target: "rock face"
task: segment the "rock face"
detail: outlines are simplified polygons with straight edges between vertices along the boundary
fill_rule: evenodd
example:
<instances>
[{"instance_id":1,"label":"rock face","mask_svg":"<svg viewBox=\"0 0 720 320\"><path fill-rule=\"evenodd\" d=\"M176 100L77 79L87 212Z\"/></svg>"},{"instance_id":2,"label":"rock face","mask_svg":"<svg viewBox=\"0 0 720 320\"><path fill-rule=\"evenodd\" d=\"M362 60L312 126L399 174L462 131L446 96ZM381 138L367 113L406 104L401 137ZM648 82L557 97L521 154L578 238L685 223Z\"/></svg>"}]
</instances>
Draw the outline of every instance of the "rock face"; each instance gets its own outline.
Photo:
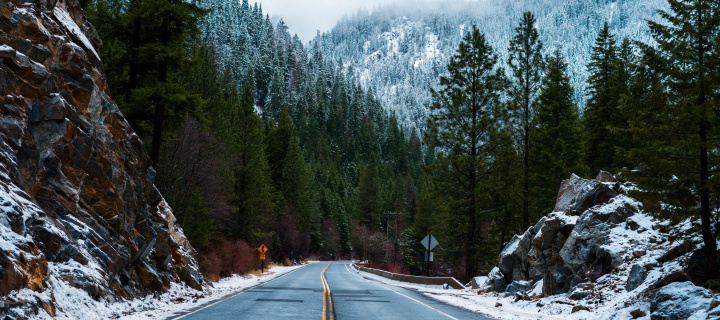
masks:
<instances>
[{"instance_id":1,"label":"rock face","mask_svg":"<svg viewBox=\"0 0 720 320\"><path fill-rule=\"evenodd\" d=\"M651 319L656 320L697 319L720 319L720 307L711 305L712 300L708 290L694 285L690 282L674 282L660 289L655 295L651 301Z\"/></svg>"},{"instance_id":2,"label":"rock face","mask_svg":"<svg viewBox=\"0 0 720 320\"><path fill-rule=\"evenodd\" d=\"M198 272L195 253L176 223L171 210L153 184L155 172L141 142L110 97L101 61L96 51L102 43L75 0L57 1L50 0L32 1L0 0L0 248L0 315L26 302L10 293L25 289L38 293L51 289L48 278L57 278L85 291L94 298L110 295L130 297L142 293L162 290L172 282L181 282L201 290L202 278ZM56 312L52 301L38 301L37 305L52 315Z\"/></svg>"},{"instance_id":3,"label":"rock face","mask_svg":"<svg viewBox=\"0 0 720 320\"><path fill-rule=\"evenodd\" d=\"M593 180L585 180L574 175L562 184L554 211L541 219L537 224L509 241L499 255L496 266L478 290L479 294L495 291L522 304L521 300L531 300L523 306L542 308L538 312L550 315L575 313L582 310L591 311L597 319L623 318L678 319L709 319L720 320L720 300L701 285L715 291L719 286L706 278L702 272L706 253L690 239L699 239L700 224L691 217L675 223L653 214L654 206L647 206L625 194L639 188L631 182L618 182L612 174L602 172ZM566 305L545 308L550 302Z\"/></svg>"},{"instance_id":4,"label":"rock face","mask_svg":"<svg viewBox=\"0 0 720 320\"><path fill-rule=\"evenodd\" d=\"M521 235L514 236L501 253L498 259L497 269L503 276L499 284L493 286L497 292L507 290L509 284L530 281L534 284L542 279L543 294L550 295L569 292L573 285L583 282L592 281L610 272L622 262L621 256L622 252L611 246L610 230L637 212L637 207L611 203L621 192L620 183L615 183L610 174L602 173L594 180L586 180L574 175L562 183L554 212L543 218L534 226Z\"/></svg>"}]
</instances>

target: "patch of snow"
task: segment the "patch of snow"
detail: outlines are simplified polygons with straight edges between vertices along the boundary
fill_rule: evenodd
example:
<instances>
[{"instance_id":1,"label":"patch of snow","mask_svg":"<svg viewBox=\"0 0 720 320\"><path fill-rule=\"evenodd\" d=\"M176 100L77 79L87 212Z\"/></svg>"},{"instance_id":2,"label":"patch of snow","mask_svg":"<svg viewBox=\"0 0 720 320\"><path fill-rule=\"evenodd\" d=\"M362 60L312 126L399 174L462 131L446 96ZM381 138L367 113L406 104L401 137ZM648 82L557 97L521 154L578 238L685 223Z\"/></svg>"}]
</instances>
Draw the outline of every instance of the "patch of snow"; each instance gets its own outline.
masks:
<instances>
[{"instance_id":1,"label":"patch of snow","mask_svg":"<svg viewBox=\"0 0 720 320\"><path fill-rule=\"evenodd\" d=\"M61 6L56 6L53 10L54 15L58 20L65 28L82 42L86 49L91 51L100 62L99 54L96 52L94 46L90 42L85 35L73 20L65 9L62 9Z\"/></svg>"},{"instance_id":2,"label":"patch of snow","mask_svg":"<svg viewBox=\"0 0 720 320\"><path fill-rule=\"evenodd\" d=\"M611 240L603 248L620 257L621 264L612 272L604 275L591 284L587 283L580 284L571 291L584 291L588 295L582 300L572 300L567 293L542 298L543 279L537 282L529 293L531 301L516 300L513 296L505 297L503 293L478 293L473 289L457 290L448 290L411 284L394 282L374 275L363 275L388 284L414 289L435 299L498 319L505 320L527 319L598 320L632 320L630 312L639 309L647 314L642 319L648 320L650 316L650 297L647 293L662 279L675 272L683 270L691 254L689 253L663 264L658 264L658 259L669 250L685 241L687 237L670 238L669 235L686 235L697 228L697 222L689 219L673 226L667 234L656 230L658 225L668 226L668 221L659 221L643 210L641 203L625 195L620 195L615 197L608 203L594 207L594 211L604 213L614 212L628 206L639 211L624 222L619 223L611 229L608 236ZM633 265L641 265L647 268L647 277L637 288L628 292L625 287ZM579 217L566 215L561 212L553 212L548 216L574 223ZM701 309L689 319L705 319L709 314L709 308ZM515 250L518 240L514 238L503 252ZM577 305L589 309L572 312ZM695 237L699 232L694 232L690 237ZM690 305L699 301L689 301Z\"/></svg>"},{"instance_id":3,"label":"patch of snow","mask_svg":"<svg viewBox=\"0 0 720 320\"><path fill-rule=\"evenodd\" d=\"M509 255L513 252L516 251L519 245L521 237L517 235L515 235L510 241L510 242L504 249L500 255L501 256L505 256Z\"/></svg>"},{"instance_id":4,"label":"patch of snow","mask_svg":"<svg viewBox=\"0 0 720 320\"><path fill-rule=\"evenodd\" d=\"M127 320L142 319L163 319L173 314L191 309L236 293L247 288L270 281L303 266L279 267L273 267L261 276L242 276L236 275L221 280L203 291L198 291L179 283L172 283L168 291L161 294L152 294L147 296L125 301L117 301L111 297L99 300L95 300L88 295L86 291L70 286L59 278L57 274L58 268L67 268L72 266L62 266L51 264L49 272L49 280L52 290L47 290L39 295L40 300L54 298L57 306L62 310L53 318L42 309L33 319L110 319L110 318ZM22 290L11 293L17 297L33 301L39 294L28 290Z\"/></svg>"}]
</instances>

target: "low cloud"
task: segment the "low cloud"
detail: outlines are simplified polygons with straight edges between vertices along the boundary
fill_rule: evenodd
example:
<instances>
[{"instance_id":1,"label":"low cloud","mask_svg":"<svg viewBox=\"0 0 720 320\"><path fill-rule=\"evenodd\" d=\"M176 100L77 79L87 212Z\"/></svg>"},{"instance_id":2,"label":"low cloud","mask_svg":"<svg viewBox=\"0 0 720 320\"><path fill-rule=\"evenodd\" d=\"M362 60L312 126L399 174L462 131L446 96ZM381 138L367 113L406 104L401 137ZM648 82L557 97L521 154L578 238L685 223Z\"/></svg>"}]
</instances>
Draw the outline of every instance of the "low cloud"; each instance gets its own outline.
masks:
<instances>
[{"instance_id":1,"label":"low cloud","mask_svg":"<svg viewBox=\"0 0 720 320\"><path fill-rule=\"evenodd\" d=\"M351 15L359 10L364 9L369 11L376 6L381 5L414 0L301 0L263 0L257 2L261 4L265 14L269 14L272 18L283 19L288 27L291 34L298 34L304 43L313 39L318 30L322 33L330 30L336 23L340 19L346 15Z\"/></svg>"}]
</instances>

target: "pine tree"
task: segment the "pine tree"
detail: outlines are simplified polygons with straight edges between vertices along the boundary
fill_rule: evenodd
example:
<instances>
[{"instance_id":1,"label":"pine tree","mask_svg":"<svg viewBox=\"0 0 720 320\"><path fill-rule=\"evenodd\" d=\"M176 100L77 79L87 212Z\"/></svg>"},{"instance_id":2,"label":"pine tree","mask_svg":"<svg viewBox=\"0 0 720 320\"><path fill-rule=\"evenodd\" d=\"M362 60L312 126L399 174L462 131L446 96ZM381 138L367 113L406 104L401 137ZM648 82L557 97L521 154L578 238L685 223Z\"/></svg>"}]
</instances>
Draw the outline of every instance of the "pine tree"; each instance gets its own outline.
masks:
<instances>
[{"instance_id":1,"label":"pine tree","mask_svg":"<svg viewBox=\"0 0 720 320\"><path fill-rule=\"evenodd\" d=\"M268 133L267 140L267 146L268 162L270 166L271 178L276 190L280 191L283 187L282 182L283 170L286 156L291 141L297 134L293 125L287 108L283 108L278 119L277 126Z\"/></svg>"},{"instance_id":2,"label":"pine tree","mask_svg":"<svg viewBox=\"0 0 720 320\"><path fill-rule=\"evenodd\" d=\"M266 161L262 120L255 112L254 107L255 101L251 86L248 84L244 86L239 105L232 109L227 111L223 118L227 125L231 126L233 134L233 146L237 153L235 174L234 203L237 209L234 226L231 231L234 237L240 238L252 243L258 237L266 236L265 225L270 222L269 218L273 207L271 199L272 187L269 175L270 171Z\"/></svg>"},{"instance_id":3,"label":"pine tree","mask_svg":"<svg viewBox=\"0 0 720 320\"><path fill-rule=\"evenodd\" d=\"M198 38L200 32L198 25L205 11L190 3L176 0L135 0L129 2L124 18L129 34L122 38L130 40L126 45L131 57L122 63L128 64L128 81L125 100L128 105L122 106L131 123L143 122L151 133L151 145L150 156L154 166L158 165L163 138L166 131L180 124L187 115L196 115L205 102L197 95L189 91L176 80L180 69L189 62L187 52L189 48L187 44Z\"/></svg>"},{"instance_id":4,"label":"pine tree","mask_svg":"<svg viewBox=\"0 0 720 320\"><path fill-rule=\"evenodd\" d=\"M579 111L573 100L574 91L567 73L568 66L559 48L546 59L547 69L539 98L539 105L537 117L537 128L534 133L535 141L533 147L536 158L533 165L533 191L539 201L534 211L538 214L546 214L552 210L562 180L569 178L574 173L581 175L585 173L585 169L582 165L581 130L579 122Z\"/></svg>"},{"instance_id":5,"label":"pine tree","mask_svg":"<svg viewBox=\"0 0 720 320\"><path fill-rule=\"evenodd\" d=\"M356 217L357 221L365 225L372 230L378 230L380 226L381 222L380 218L382 214L383 206L383 196L381 188L380 167L380 163L377 159L376 155L372 153L371 158L372 160L363 166L359 173L359 179L356 193L355 206L357 213Z\"/></svg>"},{"instance_id":6,"label":"pine tree","mask_svg":"<svg viewBox=\"0 0 720 320\"><path fill-rule=\"evenodd\" d=\"M510 42L508 64L512 72L511 87L509 93L511 98L510 105L511 119L517 138L519 153L522 158L522 180L520 194L522 205L522 224L524 230L530 226L530 207L531 203L530 182L530 167L533 160L532 150L533 138L531 134L536 125L537 104L536 99L541 85L544 61L541 51L543 46L535 26L536 20L533 14L525 11L518 27L515 28L515 35Z\"/></svg>"},{"instance_id":7,"label":"pine tree","mask_svg":"<svg viewBox=\"0 0 720 320\"><path fill-rule=\"evenodd\" d=\"M284 165L282 173L282 192L288 206L292 208L298 219L298 229L302 231L308 231L313 221L313 214L316 210L313 197L310 188L310 182L311 174L303 157L297 136L293 136L289 142L287 152L283 163Z\"/></svg>"},{"instance_id":8,"label":"pine tree","mask_svg":"<svg viewBox=\"0 0 720 320\"><path fill-rule=\"evenodd\" d=\"M583 114L583 126L585 130L585 139L584 144L585 162L592 172L615 169L618 164L615 148L618 143L617 136L613 134L610 128L620 126L618 120L619 115L616 76L618 64L617 47L614 35L610 33L607 21L598 35L592 48L591 61L588 65L589 76L588 81L589 98Z\"/></svg>"},{"instance_id":9,"label":"pine tree","mask_svg":"<svg viewBox=\"0 0 720 320\"><path fill-rule=\"evenodd\" d=\"M495 132L499 130L498 114L500 94L506 82L502 70L496 68L497 57L483 35L477 28L473 27L472 31L467 33L460 44L456 54L452 57L448 65L449 76L440 78L440 91L432 90L433 100L426 139L443 151L437 156L446 158L449 166L445 168L437 168L441 173L440 178L455 201L453 210L457 235L456 240L461 241L466 261L465 277L471 277L477 274L480 250L480 232L482 203L480 194L483 186L482 180L487 172L489 153L497 146L493 141ZM440 164L445 161L435 161Z\"/></svg>"},{"instance_id":10,"label":"pine tree","mask_svg":"<svg viewBox=\"0 0 720 320\"><path fill-rule=\"evenodd\" d=\"M286 108L285 93L285 83L283 75L280 71L276 71L272 79L270 87L270 91L264 108L263 115L265 119L276 119L279 115L283 108Z\"/></svg>"},{"instance_id":11,"label":"pine tree","mask_svg":"<svg viewBox=\"0 0 720 320\"><path fill-rule=\"evenodd\" d=\"M615 117L614 126L610 128L611 133L617 138L615 148L617 160L617 168L624 167L629 164L626 155L628 150L634 147L627 120L628 118L626 114L625 106L631 98L631 85L635 82L636 74L636 57L632 43L629 39L624 38L618 50L617 65L615 76L615 95L617 100L618 112Z\"/></svg>"},{"instance_id":12,"label":"pine tree","mask_svg":"<svg viewBox=\"0 0 720 320\"><path fill-rule=\"evenodd\" d=\"M192 194L188 208L186 209L183 217L181 217L183 230L188 240L197 249L202 249L210 244L214 238L214 232L215 228L213 220L211 216L212 213L200 192L196 189Z\"/></svg>"},{"instance_id":13,"label":"pine tree","mask_svg":"<svg viewBox=\"0 0 720 320\"><path fill-rule=\"evenodd\" d=\"M661 11L660 16L667 24L652 21L648 24L658 46L642 45L646 65L664 80L663 88L656 88L648 98L667 97L667 103L655 104L643 103L637 113L648 117L634 119L632 132L645 146L631 150L630 158L646 165L645 170L634 171L635 179L645 192L640 192L639 196L662 201L664 205L661 210L682 214L698 214L701 220L707 271L706 278L718 278L719 274L717 264L717 231L712 230L713 212L717 212L718 186L720 182L716 164L720 158L715 144L720 138L720 114L717 94L720 90L720 52L717 45L720 40L720 5L717 1L699 0L670 0L670 11Z\"/></svg>"}]
</instances>

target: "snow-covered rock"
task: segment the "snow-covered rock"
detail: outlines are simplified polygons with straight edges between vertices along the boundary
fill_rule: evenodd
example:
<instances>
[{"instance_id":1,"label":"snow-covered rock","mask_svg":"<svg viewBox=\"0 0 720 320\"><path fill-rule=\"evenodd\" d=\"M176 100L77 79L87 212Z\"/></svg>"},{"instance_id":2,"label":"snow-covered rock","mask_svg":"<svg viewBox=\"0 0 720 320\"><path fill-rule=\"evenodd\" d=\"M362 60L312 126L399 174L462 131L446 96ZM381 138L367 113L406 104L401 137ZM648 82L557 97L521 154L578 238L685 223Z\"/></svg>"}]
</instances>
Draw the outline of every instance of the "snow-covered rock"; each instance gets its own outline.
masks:
<instances>
[{"instance_id":1,"label":"snow-covered rock","mask_svg":"<svg viewBox=\"0 0 720 320\"><path fill-rule=\"evenodd\" d=\"M680 319L693 320L720 319L720 312L716 313L713 309L714 317L710 317L711 309L711 297L707 289L696 286L690 282L674 282L660 289L651 301L651 320L673 320Z\"/></svg>"},{"instance_id":2,"label":"snow-covered rock","mask_svg":"<svg viewBox=\"0 0 720 320\"><path fill-rule=\"evenodd\" d=\"M505 280L509 283L515 280L528 280L527 266L525 266L525 258L530 250L531 240L533 236L532 229L520 236L515 235L501 253L499 258L498 267L501 272L505 275Z\"/></svg>"},{"instance_id":3,"label":"snow-covered rock","mask_svg":"<svg viewBox=\"0 0 720 320\"><path fill-rule=\"evenodd\" d=\"M589 180L583 179L574 174L568 179L563 181L558 194L554 212L562 212L568 215L579 215L592 206L603 204L608 202L612 198L618 195L618 192L612 189L608 184L599 182L598 180ZM597 177L602 179L602 174Z\"/></svg>"},{"instance_id":4,"label":"snow-covered rock","mask_svg":"<svg viewBox=\"0 0 720 320\"><path fill-rule=\"evenodd\" d=\"M696 221L689 219L673 224L653 217L640 202L630 197L625 193L636 188L631 182L618 182L608 174L601 174L594 180L585 180L574 175L563 183L555 210L521 235L514 236L498 257L497 266L488 278L488 284L477 299L468 297L479 310L494 310L483 307L482 299L494 298L501 305L499 313L490 312L486 314L502 318L503 310L514 313L520 310L548 315L572 314L571 319L709 319L720 320L720 296L693 284L688 280L698 279L694 273L698 262L704 259L696 244L702 241ZM520 290L523 295L503 293Z\"/></svg>"},{"instance_id":5,"label":"snow-covered rock","mask_svg":"<svg viewBox=\"0 0 720 320\"><path fill-rule=\"evenodd\" d=\"M646 280L648 270L644 265L636 264L633 265L628 278L625 288L628 291L632 291Z\"/></svg>"},{"instance_id":6,"label":"snow-covered rock","mask_svg":"<svg viewBox=\"0 0 720 320\"><path fill-rule=\"evenodd\" d=\"M511 295L519 292L523 292L532 290L532 283L529 281L514 281L509 285L508 285L505 291L506 295L510 294Z\"/></svg>"}]
</instances>

